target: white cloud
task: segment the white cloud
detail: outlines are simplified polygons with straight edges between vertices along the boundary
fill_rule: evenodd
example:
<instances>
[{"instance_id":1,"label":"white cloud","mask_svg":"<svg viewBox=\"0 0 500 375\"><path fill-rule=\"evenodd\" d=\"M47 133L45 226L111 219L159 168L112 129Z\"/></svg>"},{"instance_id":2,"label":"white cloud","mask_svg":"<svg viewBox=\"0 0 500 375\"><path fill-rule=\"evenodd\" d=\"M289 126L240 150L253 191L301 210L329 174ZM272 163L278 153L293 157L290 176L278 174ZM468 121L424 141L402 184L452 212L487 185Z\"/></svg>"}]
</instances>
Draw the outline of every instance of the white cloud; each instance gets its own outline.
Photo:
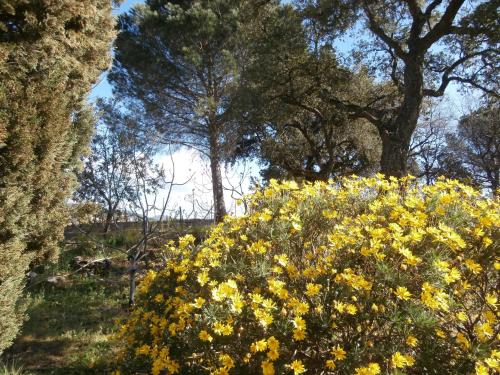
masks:
<instances>
[{"instance_id":1,"label":"white cloud","mask_svg":"<svg viewBox=\"0 0 500 375\"><path fill-rule=\"evenodd\" d=\"M213 203L209 161L202 157L195 151L185 148L180 148L171 155L164 153L156 158L156 162L163 166L169 177L174 170L175 183L181 185L173 186L169 201L169 208L172 214L179 215L179 208L182 208L183 216L201 218L208 214ZM239 163L233 167L222 168L223 184L225 189L224 196L228 213L240 215L243 211L243 207L237 206L236 201L243 194L249 194L251 185L251 177L256 175L257 168L255 162ZM164 191L160 196L160 200L166 198L168 192Z\"/></svg>"}]
</instances>

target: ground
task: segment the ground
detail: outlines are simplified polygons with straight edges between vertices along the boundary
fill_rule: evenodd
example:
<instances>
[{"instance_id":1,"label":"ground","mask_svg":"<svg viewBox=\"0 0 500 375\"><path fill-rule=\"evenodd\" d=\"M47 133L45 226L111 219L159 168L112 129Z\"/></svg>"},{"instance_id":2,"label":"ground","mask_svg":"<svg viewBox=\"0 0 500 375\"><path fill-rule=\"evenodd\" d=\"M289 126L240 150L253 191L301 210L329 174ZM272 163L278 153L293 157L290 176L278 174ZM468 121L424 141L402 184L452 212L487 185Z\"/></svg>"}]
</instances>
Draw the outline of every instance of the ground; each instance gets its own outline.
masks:
<instances>
[{"instance_id":1,"label":"ground","mask_svg":"<svg viewBox=\"0 0 500 375\"><path fill-rule=\"evenodd\" d=\"M66 243L57 264L49 265L38 271L38 277L27 287L29 307L27 311L29 318L24 325L20 334L12 346L0 358L0 375L57 374L63 375L84 374L108 374L114 369L113 361L117 345L114 336L117 326L116 322L126 317L129 310L128 303L128 264L123 250L136 243L139 237L139 226L130 223L107 235L97 234L101 227L91 228L90 237L73 228L66 230ZM151 246L158 249L169 240L174 239L183 234L190 233L201 239L211 225L208 221L199 220L171 224L162 231L162 237ZM87 260L107 258L111 260L111 269L106 272L96 271L92 273L76 270L72 264L78 255ZM47 278L55 275L60 276L60 280L55 283L47 283ZM145 272L146 263L141 263L140 271ZM155 267L154 262L148 262L148 267Z\"/></svg>"},{"instance_id":2,"label":"ground","mask_svg":"<svg viewBox=\"0 0 500 375\"><path fill-rule=\"evenodd\" d=\"M15 343L3 356L8 367L23 368L23 374L104 374L111 371L114 346L113 335L115 328L115 321L125 316L127 312L127 280L125 264L114 264L108 275L83 275L79 273L69 276L65 280L54 285L43 282L30 288L29 307L27 312L29 317ZM10 375L13 370L3 372Z\"/></svg>"}]
</instances>

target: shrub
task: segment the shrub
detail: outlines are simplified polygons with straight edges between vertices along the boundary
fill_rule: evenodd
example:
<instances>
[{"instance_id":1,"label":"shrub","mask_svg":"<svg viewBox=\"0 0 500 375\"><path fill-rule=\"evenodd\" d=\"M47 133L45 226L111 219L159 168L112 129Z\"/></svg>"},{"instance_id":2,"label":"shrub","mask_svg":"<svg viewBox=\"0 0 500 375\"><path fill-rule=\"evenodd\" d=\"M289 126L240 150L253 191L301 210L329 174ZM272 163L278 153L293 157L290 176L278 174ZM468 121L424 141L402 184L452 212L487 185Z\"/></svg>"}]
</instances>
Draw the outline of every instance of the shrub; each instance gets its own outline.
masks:
<instances>
[{"instance_id":1,"label":"shrub","mask_svg":"<svg viewBox=\"0 0 500 375\"><path fill-rule=\"evenodd\" d=\"M0 353L11 344L24 320L25 304L22 300L25 274L30 266L56 260L69 212L67 201L76 183L76 171L79 167L81 155L86 151L93 127L93 114L87 103L87 95L103 70L107 68L110 61L110 44L115 34L111 0L69 0L47 1L1 0L0 5Z\"/></svg>"},{"instance_id":2,"label":"shrub","mask_svg":"<svg viewBox=\"0 0 500 375\"><path fill-rule=\"evenodd\" d=\"M138 305L121 329L124 347L121 360L124 370L146 369L152 373L213 374L302 374L430 374L485 374L498 370L499 352L498 294L500 261L498 254L499 200L484 198L476 191L455 181L439 180L434 186L420 186L411 178L386 180L378 176L374 178L347 178L337 182L306 184L300 189L294 182L271 182L269 187L250 197L251 213L242 217L227 217L201 245L195 246L191 236L180 238L178 246L167 245L168 262L161 271L149 273L140 283Z\"/></svg>"}]
</instances>

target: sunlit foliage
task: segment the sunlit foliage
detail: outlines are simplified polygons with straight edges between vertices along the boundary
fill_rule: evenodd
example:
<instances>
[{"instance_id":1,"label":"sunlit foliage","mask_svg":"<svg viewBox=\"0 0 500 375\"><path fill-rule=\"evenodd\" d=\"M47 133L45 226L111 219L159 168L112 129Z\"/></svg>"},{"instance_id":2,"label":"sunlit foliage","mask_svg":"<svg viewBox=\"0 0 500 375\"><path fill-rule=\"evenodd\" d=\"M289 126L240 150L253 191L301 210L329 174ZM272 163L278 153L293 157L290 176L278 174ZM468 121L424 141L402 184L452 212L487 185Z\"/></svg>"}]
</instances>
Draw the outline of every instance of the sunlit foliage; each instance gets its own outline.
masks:
<instances>
[{"instance_id":1,"label":"sunlit foliage","mask_svg":"<svg viewBox=\"0 0 500 375\"><path fill-rule=\"evenodd\" d=\"M349 177L338 181L308 183L300 187L296 183L271 181L270 186L249 197L251 212L244 217L227 217L202 244L195 246L193 237L187 236L165 247L169 261L159 272L150 271L140 285L138 306L121 328L123 372L140 368L154 373L267 374L294 373L371 374L464 374L468 373L487 374L498 370L499 353L498 290L500 259L498 255L499 200L485 199L476 191L455 181L440 179L432 186L420 186L411 178L387 180L379 176L372 178Z\"/></svg>"}]
</instances>

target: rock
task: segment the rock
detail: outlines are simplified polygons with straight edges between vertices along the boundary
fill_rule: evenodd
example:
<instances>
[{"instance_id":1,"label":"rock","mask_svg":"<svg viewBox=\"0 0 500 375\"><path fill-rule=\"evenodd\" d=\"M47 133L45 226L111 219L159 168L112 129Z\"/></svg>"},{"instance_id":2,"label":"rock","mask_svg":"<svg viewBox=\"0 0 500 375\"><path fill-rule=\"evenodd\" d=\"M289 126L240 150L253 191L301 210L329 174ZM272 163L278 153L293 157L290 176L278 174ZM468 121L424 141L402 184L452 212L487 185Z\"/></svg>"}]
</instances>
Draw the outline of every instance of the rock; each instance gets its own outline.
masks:
<instances>
[{"instance_id":1,"label":"rock","mask_svg":"<svg viewBox=\"0 0 500 375\"><path fill-rule=\"evenodd\" d=\"M50 276L46 279L47 283L48 283L55 286L62 286L67 282L66 277L62 276Z\"/></svg>"},{"instance_id":2,"label":"rock","mask_svg":"<svg viewBox=\"0 0 500 375\"><path fill-rule=\"evenodd\" d=\"M81 272L87 274L104 274L108 272L111 268L111 262L108 258L93 260L85 260L80 256L78 256L73 259L72 264L73 269Z\"/></svg>"}]
</instances>

